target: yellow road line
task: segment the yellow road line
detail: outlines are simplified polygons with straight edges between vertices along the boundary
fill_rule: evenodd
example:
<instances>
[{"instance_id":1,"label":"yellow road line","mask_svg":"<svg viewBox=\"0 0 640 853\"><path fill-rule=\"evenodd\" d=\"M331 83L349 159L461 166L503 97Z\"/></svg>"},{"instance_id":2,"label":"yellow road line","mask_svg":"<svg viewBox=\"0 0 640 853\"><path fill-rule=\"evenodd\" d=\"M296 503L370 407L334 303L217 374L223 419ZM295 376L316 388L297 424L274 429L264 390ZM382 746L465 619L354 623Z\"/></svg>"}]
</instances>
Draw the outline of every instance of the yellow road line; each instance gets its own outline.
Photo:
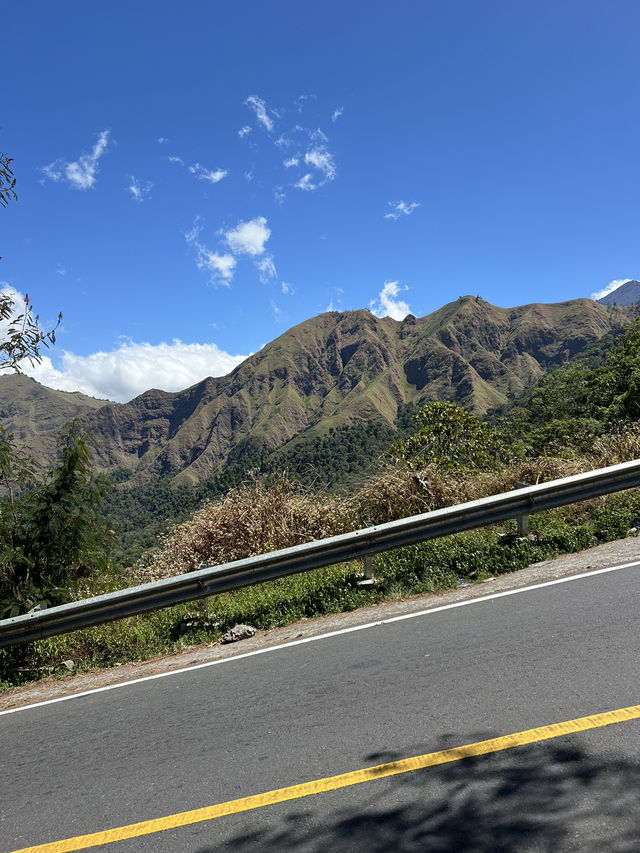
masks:
<instances>
[{"instance_id":1,"label":"yellow road line","mask_svg":"<svg viewBox=\"0 0 640 853\"><path fill-rule=\"evenodd\" d=\"M470 757L483 755L613 724L640 718L640 705L625 708L532 729L508 735L366 768L189 811L72 838L24 848L12 853L68 853L151 834L258 808L396 775L456 761Z\"/></svg>"}]
</instances>

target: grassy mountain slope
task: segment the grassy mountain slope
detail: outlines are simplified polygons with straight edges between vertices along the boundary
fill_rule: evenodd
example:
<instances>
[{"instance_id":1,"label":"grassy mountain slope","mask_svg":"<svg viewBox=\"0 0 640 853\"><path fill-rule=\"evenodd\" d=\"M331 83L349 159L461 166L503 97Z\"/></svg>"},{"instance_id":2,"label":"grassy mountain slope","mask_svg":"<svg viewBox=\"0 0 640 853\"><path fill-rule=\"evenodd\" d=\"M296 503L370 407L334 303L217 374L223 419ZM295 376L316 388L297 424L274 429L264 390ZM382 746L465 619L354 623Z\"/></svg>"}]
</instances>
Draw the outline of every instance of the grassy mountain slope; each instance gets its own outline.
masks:
<instances>
[{"instance_id":1,"label":"grassy mountain slope","mask_svg":"<svg viewBox=\"0 0 640 853\"><path fill-rule=\"evenodd\" d=\"M21 374L8 374L0 376L0 425L19 442L28 445L35 457L47 461L55 456L57 435L66 423L76 417L81 417L95 411L105 405L105 401L96 399L77 392L72 393L52 390Z\"/></svg>"},{"instance_id":2,"label":"grassy mountain slope","mask_svg":"<svg viewBox=\"0 0 640 853\"><path fill-rule=\"evenodd\" d=\"M293 327L224 377L207 379L180 393L148 391L127 404L108 404L88 416L87 422L98 437L98 461L104 468L128 468L133 474L132 482L142 482L163 474L177 475L177 482L200 481L249 455L325 434L330 428L373 419L392 427L400 407L408 403L421 405L429 401L449 399L479 414L505 401L510 394L517 393L547 367L560 364L612 329L636 316L634 308L606 307L585 299L550 305L535 304L511 309L497 308L475 297L464 297L421 319L409 316L402 321L376 317L366 310L326 313Z\"/></svg>"}]
</instances>

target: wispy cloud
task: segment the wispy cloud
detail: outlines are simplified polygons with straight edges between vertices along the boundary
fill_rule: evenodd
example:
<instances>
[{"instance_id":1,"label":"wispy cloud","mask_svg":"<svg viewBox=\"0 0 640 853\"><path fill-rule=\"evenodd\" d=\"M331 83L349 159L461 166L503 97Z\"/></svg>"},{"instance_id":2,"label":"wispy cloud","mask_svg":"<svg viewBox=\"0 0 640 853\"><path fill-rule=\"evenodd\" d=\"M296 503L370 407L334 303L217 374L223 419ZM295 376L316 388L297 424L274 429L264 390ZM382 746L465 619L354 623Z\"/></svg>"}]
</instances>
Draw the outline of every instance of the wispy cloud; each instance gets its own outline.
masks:
<instances>
[{"instance_id":1,"label":"wispy cloud","mask_svg":"<svg viewBox=\"0 0 640 853\"><path fill-rule=\"evenodd\" d=\"M290 168L298 166L300 161L298 157L292 157L282 162L285 168Z\"/></svg>"},{"instance_id":2,"label":"wispy cloud","mask_svg":"<svg viewBox=\"0 0 640 853\"><path fill-rule=\"evenodd\" d=\"M298 189L305 191L313 191L334 180L336 176L336 168L333 156L325 146L323 145L313 147L306 152L303 159L304 164L311 167L321 174L316 176L311 172L306 173L293 185Z\"/></svg>"},{"instance_id":3,"label":"wispy cloud","mask_svg":"<svg viewBox=\"0 0 640 853\"><path fill-rule=\"evenodd\" d=\"M274 122L269 115L265 101L256 95L251 95L245 100L245 104L251 108L254 112L257 120L268 132L272 132L274 129Z\"/></svg>"},{"instance_id":4,"label":"wispy cloud","mask_svg":"<svg viewBox=\"0 0 640 853\"><path fill-rule=\"evenodd\" d=\"M305 191L314 191L319 187L319 183L314 183L313 177L310 173L306 173L301 179L294 184L295 188Z\"/></svg>"},{"instance_id":5,"label":"wispy cloud","mask_svg":"<svg viewBox=\"0 0 640 853\"><path fill-rule=\"evenodd\" d=\"M383 317L388 316L396 320L401 320L410 313L409 305L405 302L398 299L399 292L408 290L407 286L401 287L397 281L386 281L383 286L376 299L370 301L370 309L372 313L379 317Z\"/></svg>"},{"instance_id":6,"label":"wispy cloud","mask_svg":"<svg viewBox=\"0 0 640 853\"><path fill-rule=\"evenodd\" d=\"M274 300L270 300L270 305L274 318L277 322L281 320L282 316L282 311L279 307Z\"/></svg>"},{"instance_id":7,"label":"wispy cloud","mask_svg":"<svg viewBox=\"0 0 640 853\"><path fill-rule=\"evenodd\" d=\"M306 164L311 166L323 173L327 182L335 179L336 171L335 163L332 155L325 147L317 147L312 149L305 154L304 160Z\"/></svg>"},{"instance_id":8,"label":"wispy cloud","mask_svg":"<svg viewBox=\"0 0 640 853\"><path fill-rule=\"evenodd\" d=\"M186 167L191 174L198 179L206 181L215 184L219 182L229 174L229 170L218 169L212 170L205 167L198 162L191 165L187 165L182 157L172 155L167 158L171 162Z\"/></svg>"},{"instance_id":9,"label":"wispy cloud","mask_svg":"<svg viewBox=\"0 0 640 853\"><path fill-rule=\"evenodd\" d=\"M303 110L307 101L316 101L318 97L314 94L303 94L294 99L294 104L297 109L298 113L302 113Z\"/></svg>"},{"instance_id":10,"label":"wispy cloud","mask_svg":"<svg viewBox=\"0 0 640 853\"><path fill-rule=\"evenodd\" d=\"M343 107L339 106L341 107L336 108L333 113L331 117L332 122L336 122L339 117L342 116L343 112Z\"/></svg>"},{"instance_id":11,"label":"wispy cloud","mask_svg":"<svg viewBox=\"0 0 640 853\"><path fill-rule=\"evenodd\" d=\"M141 203L149 194L154 184L148 181L143 185L133 176L131 176L129 185L127 189L135 201Z\"/></svg>"},{"instance_id":12,"label":"wispy cloud","mask_svg":"<svg viewBox=\"0 0 640 853\"><path fill-rule=\"evenodd\" d=\"M244 126L239 130L238 131L238 137L243 138L252 132L252 128L249 126Z\"/></svg>"},{"instance_id":13,"label":"wispy cloud","mask_svg":"<svg viewBox=\"0 0 640 853\"><path fill-rule=\"evenodd\" d=\"M169 142L168 138L164 137L158 137L157 141L159 145L160 144L165 144Z\"/></svg>"},{"instance_id":14,"label":"wispy cloud","mask_svg":"<svg viewBox=\"0 0 640 853\"><path fill-rule=\"evenodd\" d=\"M292 286L283 280L281 283L281 292L285 295L291 295L295 292Z\"/></svg>"},{"instance_id":15,"label":"wispy cloud","mask_svg":"<svg viewBox=\"0 0 640 853\"><path fill-rule=\"evenodd\" d=\"M397 220L401 217L410 215L420 206L421 202L415 202L407 203L403 201L396 202L389 202L388 206L392 209L383 216L387 219Z\"/></svg>"},{"instance_id":16,"label":"wispy cloud","mask_svg":"<svg viewBox=\"0 0 640 853\"><path fill-rule=\"evenodd\" d=\"M201 228L196 221L191 231L184 235L188 245L196 250L196 263L199 269L206 269L211 275L211 281L215 284L219 283L228 286L233 278L237 263L232 254L220 254L210 249L200 241Z\"/></svg>"},{"instance_id":17,"label":"wispy cloud","mask_svg":"<svg viewBox=\"0 0 640 853\"><path fill-rule=\"evenodd\" d=\"M261 215L247 222L242 221L233 229L223 232L227 245L234 254L247 254L253 256L261 255L265 250L265 245L271 234L266 218Z\"/></svg>"},{"instance_id":18,"label":"wispy cloud","mask_svg":"<svg viewBox=\"0 0 640 853\"><path fill-rule=\"evenodd\" d=\"M612 280L606 287L601 290L591 294L590 298L594 300L599 300L627 282L633 279L625 278L627 279Z\"/></svg>"},{"instance_id":19,"label":"wispy cloud","mask_svg":"<svg viewBox=\"0 0 640 853\"><path fill-rule=\"evenodd\" d=\"M248 357L241 355L229 355L213 343L189 344L175 339L170 343L157 344L126 342L108 352L99 352L86 356L79 356L67 351L63 352L60 369L55 367L50 357L45 356L41 364L25 368L25 372L46 386L60 390L81 392L97 398L125 402L145 391L153 388L171 392L184 389L210 376L224 376Z\"/></svg>"},{"instance_id":20,"label":"wispy cloud","mask_svg":"<svg viewBox=\"0 0 640 853\"><path fill-rule=\"evenodd\" d=\"M110 130L104 130L100 134L90 153L84 153L75 161L66 161L59 159L42 168L42 171L46 178L55 182L66 181L73 189L84 190L92 188L96 182L96 176L99 170L98 165L107 148L109 142Z\"/></svg>"},{"instance_id":21,"label":"wispy cloud","mask_svg":"<svg viewBox=\"0 0 640 853\"><path fill-rule=\"evenodd\" d=\"M257 270L258 268L260 281L265 284L271 279L276 277L277 275L275 264L272 256L268 254L255 263Z\"/></svg>"},{"instance_id":22,"label":"wispy cloud","mask_svg":"<svg viewBox=\"0 0 640 853\"><path fill-rule=\"evenodd\" d=\"M204 180L214 184L220 181L229 174L229 171L220 169L212 170L207 169L199 163L195 163L194 165L188 167L190 173L200 180Z\"/></svg>"}]
</instances>

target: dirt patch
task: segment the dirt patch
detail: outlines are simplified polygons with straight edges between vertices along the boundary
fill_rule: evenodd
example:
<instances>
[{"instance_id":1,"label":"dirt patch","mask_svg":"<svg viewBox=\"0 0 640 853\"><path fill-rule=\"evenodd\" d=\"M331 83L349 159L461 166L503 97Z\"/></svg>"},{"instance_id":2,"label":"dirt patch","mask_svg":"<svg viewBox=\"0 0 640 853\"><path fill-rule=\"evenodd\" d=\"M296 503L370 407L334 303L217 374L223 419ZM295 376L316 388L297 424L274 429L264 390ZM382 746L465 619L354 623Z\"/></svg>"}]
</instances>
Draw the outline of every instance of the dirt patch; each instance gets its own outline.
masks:
<instances>
[{"instance_id":1,"label":"dirt patch","mask_svg":"<svg viewBox=\"0 0 640 853\"><path fill-rule=\"evenodd\" d=\"M12 689L0 695L0 710L6 710L178 669L188 668L201 663L233 657L240 654L338 630L484 596L490 593L506 591L611 566L640 560L640 539L633 537L601 545L580 553L567 555L480 583L435 595L423 595L377 604L354 611L305 620L284 627L256 632L254 636L231 646L214 643L194 647L175 653L82 674L74 674L58 679L48 679L29 685Z\"/></svg>"}]
</instances>

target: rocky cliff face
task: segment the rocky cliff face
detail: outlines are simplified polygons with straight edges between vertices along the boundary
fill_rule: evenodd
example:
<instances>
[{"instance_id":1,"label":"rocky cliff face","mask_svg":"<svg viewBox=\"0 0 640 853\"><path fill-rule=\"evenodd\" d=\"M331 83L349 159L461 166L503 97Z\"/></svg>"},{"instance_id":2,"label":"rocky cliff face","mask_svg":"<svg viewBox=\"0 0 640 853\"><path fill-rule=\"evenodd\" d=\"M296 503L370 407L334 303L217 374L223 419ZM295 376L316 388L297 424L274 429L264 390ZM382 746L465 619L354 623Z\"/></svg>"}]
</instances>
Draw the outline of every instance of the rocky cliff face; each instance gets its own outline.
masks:
<instances>
[{"instance_id":1,"label":"rocky cliff face","mask_svg":"<svg viewBox=\"0 0 640 853\"><path fill-rule=\"evenodd\" d=\"M612 328L632 319L636 309L606 307L585 299L551 305L536 304L510 309L497 308L475 297L464 297L421 319L409 316L400 322L387 318L379 319L366 310L323 314L292 328L236 368L227 377L207 379L180 393L148 391L126 404L92 404L85 413L86 424L96 435L98 464L105 469L128 468L137 482L163 474L177 475L178 481L198 480L217 473L246 454L279 447L299 435L318 435L335 426L372 418L393 425L399 405L449 399L479 414L521 389L550 365L561 363Z\"/></svg>"}]
</instances>

